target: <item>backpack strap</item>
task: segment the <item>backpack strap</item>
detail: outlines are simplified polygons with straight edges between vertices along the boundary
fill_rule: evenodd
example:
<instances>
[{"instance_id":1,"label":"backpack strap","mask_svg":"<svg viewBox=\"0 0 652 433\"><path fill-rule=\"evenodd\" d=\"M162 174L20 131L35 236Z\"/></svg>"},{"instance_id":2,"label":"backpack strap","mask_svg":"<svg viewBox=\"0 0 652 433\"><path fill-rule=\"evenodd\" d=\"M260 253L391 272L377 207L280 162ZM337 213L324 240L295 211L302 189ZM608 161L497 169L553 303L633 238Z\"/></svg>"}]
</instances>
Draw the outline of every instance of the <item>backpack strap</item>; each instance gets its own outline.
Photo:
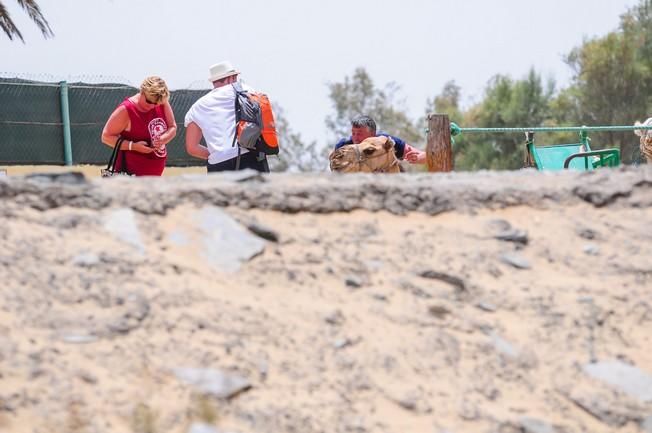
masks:
<instances>
[{"instance_id":1,"label":"backpack strap","mask_svg":"<svg viewBox=\"0 0 652 433\"><path fill-rule=\"evenodd\" d=\"M245 91L242 86L242 84L238 81L234 81L236 82L232 83L232 86L237 93L244 93Z\"/></svg>"},{"instance_id":2,"label":"backpack strap","mask_svg":"<svg viewBox=\"0 0 652 433\"><path fill-rule=\"evenodd\" d=\"M234 104L235 116L235 121L236 129L233 136L232 147L234 147L236 142L237 136L237 126L240 120L241 116L241 108L239 100L240 93L244 93L240 83L236 81L232 86L235 92L235 100Z\"/></svg>"},{"instance_id":3,"label":"backpack strap","mask_svg":"<svg viewBox=\"0 0 652 433\"><path fill-rule=\"evenodd\" d=\"M240 119L240 112L241 110L239 100L239 96L243 91L240 84L237 80L232 86L235 92L235 128L233 136L232 147L236 146L237 134L237 129L238 123ZM238 152L236 162L235 171L239 170L240 163L241 157L241 149L238 145Z\"/></svg>"},{"instance_id":4,"label":"backpack strap","mask_svg":"<svg viewBox=\"0 0 652 433\"><path fill-rule=\"evenodd\" d=\"M238 171L240 167L241 155L241 148L242 147L238 146L238 155L236 161L235 170Z\"/></svg>"}]
</instances>

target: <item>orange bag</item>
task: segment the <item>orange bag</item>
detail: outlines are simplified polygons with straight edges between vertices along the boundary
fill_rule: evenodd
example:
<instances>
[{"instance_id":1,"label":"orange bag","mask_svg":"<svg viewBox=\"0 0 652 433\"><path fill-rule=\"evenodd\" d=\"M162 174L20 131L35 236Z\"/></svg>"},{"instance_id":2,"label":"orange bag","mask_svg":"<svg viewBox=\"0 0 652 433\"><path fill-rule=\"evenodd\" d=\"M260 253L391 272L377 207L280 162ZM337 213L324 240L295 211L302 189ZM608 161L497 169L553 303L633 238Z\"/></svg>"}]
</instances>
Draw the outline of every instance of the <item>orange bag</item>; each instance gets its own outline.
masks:
<instances>
[{"instance_id":1,"label":"orange bag","mask_svg":"<svg viewBox=\"0 0 652 433\"><path fill-rule=\"evenodd\" d=\"M236 112L236 132L233 145L237 142L239 146L246 149L265 153L267 155L275 155L279 153L279 145L272 105L266 94L256 92L244 91L238 82L232 85L236 92L235 108Z\"/></svg>"}]
</instances>

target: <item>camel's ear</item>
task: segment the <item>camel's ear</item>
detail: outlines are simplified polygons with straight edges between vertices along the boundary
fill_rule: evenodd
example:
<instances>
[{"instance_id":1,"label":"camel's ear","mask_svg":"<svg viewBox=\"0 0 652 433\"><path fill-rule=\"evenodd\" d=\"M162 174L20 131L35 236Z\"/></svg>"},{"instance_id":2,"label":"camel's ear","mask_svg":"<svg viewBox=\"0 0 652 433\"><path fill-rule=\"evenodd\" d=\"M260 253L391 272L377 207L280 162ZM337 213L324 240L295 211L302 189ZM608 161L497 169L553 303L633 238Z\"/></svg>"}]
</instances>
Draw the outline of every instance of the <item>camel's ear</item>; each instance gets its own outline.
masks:
<instances>
[{"instance_id":1,"label":"camel's ear","mask_svg":"<svg viewBox=\"0 0 652 433\"><path fill-rule=\"evenodd\" d=\"M395 143L393 139L391 137L387 137L387 139L384 145L384 149L387 150L389 150L395 147Z\"/></svg>"}]
</instances>

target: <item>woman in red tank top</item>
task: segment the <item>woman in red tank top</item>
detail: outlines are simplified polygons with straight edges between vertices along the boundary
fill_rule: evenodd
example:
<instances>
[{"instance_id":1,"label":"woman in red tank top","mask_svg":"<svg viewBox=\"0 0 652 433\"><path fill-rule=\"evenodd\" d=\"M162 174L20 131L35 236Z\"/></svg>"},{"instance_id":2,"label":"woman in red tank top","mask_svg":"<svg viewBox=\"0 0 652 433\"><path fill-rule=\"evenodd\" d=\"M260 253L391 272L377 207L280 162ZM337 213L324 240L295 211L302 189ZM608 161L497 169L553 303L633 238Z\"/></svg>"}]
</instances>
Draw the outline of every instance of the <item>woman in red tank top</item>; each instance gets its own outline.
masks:
<instances>
[{"instance_id":1,"label":"woman in red tank top","mask_svg":"<svg viewBox=\"0 0 652 433\"><path fill-rule=\"evenodd\" d=\"M169 91L164 80L159 77L152 76L145 79L141 85L139 93L125 99L113 112L105 125L102 135L102 142L113 148L119 138L123 138L120 155L116 164L116 169L120 170L124 164L128 173L138 176L161 176L165 167L167 156L166 145L175 137L177 128L173 112L169 103Z\"/></svg>"}]
</instances>

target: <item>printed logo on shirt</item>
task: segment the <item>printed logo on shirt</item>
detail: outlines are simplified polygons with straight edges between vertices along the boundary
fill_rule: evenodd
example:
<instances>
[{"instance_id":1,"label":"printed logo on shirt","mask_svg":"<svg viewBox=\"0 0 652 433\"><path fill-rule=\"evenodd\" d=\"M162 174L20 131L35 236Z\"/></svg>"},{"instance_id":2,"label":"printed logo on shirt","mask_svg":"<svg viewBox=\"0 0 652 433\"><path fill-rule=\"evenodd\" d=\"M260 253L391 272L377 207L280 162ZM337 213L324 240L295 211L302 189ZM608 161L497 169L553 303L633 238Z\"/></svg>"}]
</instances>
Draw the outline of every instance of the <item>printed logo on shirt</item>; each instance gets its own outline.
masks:
<instances>
[{"instance_id":1,"label":"printed logo on shirt","mask_svg":"<svg viewBox=\"0 0 652 433\"><path fill-rule=\"evenodd\" d=\"M159 139L162 134L167 130L167 125L162 118L154 118L149 122L148 127L149 133L152 141ZM162 157L166 156L167 152L165 145L159 150L156 150L155 153L157 156Z\"/></svg>"}]
</instances>

